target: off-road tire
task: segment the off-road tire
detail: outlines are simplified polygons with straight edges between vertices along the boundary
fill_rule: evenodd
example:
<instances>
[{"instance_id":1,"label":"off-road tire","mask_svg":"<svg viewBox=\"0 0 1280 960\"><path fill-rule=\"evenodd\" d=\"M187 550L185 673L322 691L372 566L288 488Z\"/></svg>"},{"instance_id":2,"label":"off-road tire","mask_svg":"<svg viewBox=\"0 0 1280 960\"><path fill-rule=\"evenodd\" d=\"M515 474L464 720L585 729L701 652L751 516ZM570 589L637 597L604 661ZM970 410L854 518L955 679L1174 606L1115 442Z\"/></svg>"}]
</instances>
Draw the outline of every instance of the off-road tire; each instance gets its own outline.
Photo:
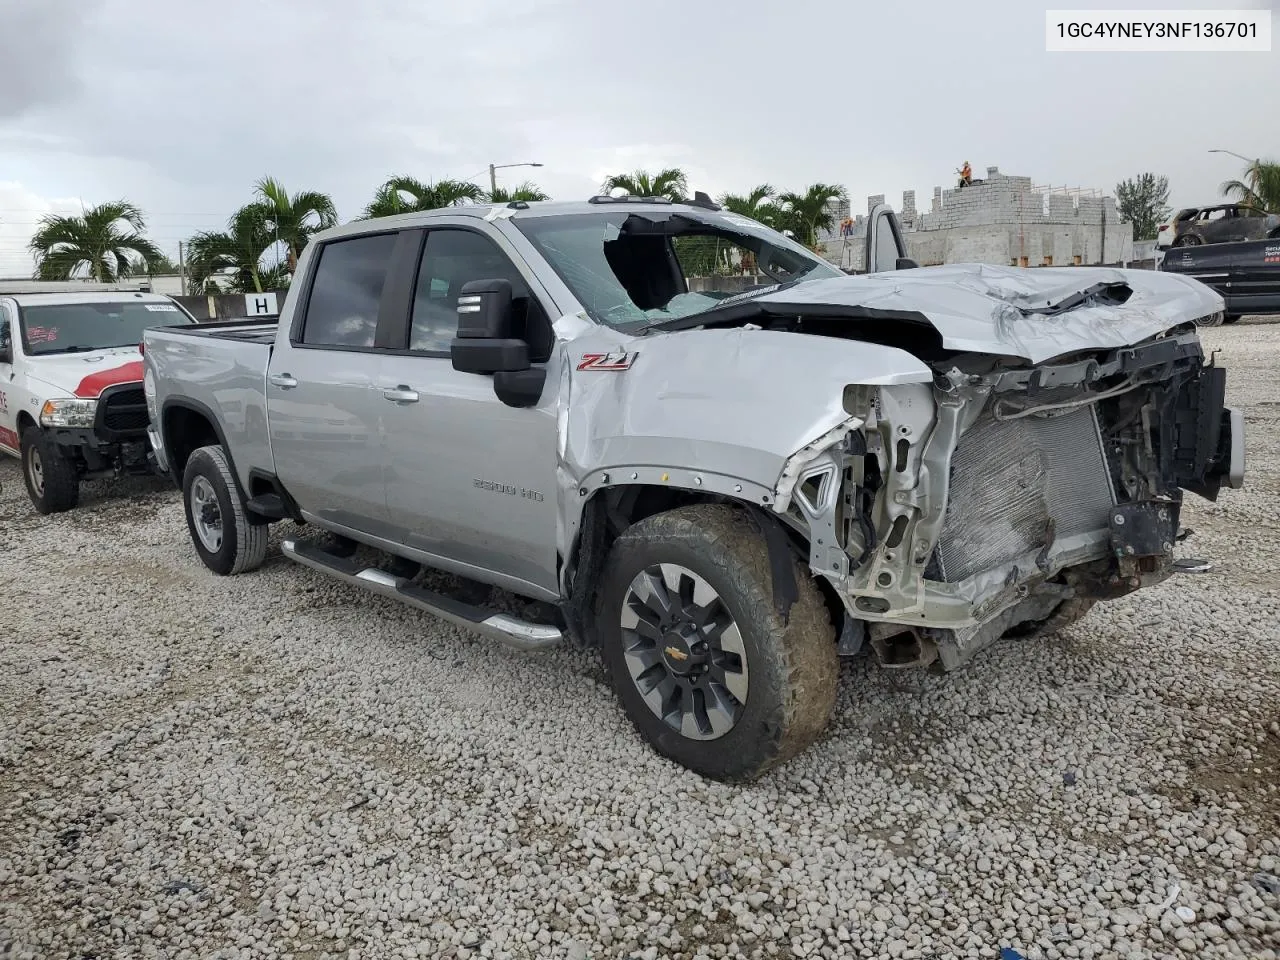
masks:
<instances>
[{"instance_id":1,"label":"off-road tire","mask_svg":"<svg viewBox=\"0 0 1280 960\"><path fill-rule=\"evenodd\" d=\"M32 504L39 513L45 515L68 511L78 505L80 481L76 464L71 458L67 457L49 434L38 426L30 425L23 431L20 441L24 482ZM32 478L32 459L38 457L44 490L38 492Z\"/></svg>"},{"instance_id":2,"label":"off-road tire","mask_svg":"<svg viewBox=\"0 0 1280 960\"><path fill-rule=\"evenodd\" d=\"M784 623L774 603L769 554L763 535L743 509L702 503L662 513L633 524L613 543L600 579L595 614L604 663L629 720L657 752L706 777L724 781L748 781L801 752L819 737L829 721L836 694L839 660L828 607L809 573L792 559L799 595ZM682 565L704 579L715 590L738 626L746 652L750 684L739 720L725 735L707 741L688 738L662 721L645 702L625 663L620 617L623 601L634 578L644 569L663 562Z\"/></svg>"},{"instance_id":3,"label":"off-road tire","mask_svg":"<svg viewBox=\"0 0 1280 960\"><path fill-rule=\"evenodd\" d=\"M252 523L240 498L229 462L221 445L209 445L197 449L187 458L182 483L184 511L193 545L202 562L213 572L220 575L236 575L254 570L263 563L266 552L269 530L267 525ZM222 541L217 551L210 551L202 542L197 532L192 506L192 486L201 476L213 487L221 517Z\"/></svg>"}]
</instances>

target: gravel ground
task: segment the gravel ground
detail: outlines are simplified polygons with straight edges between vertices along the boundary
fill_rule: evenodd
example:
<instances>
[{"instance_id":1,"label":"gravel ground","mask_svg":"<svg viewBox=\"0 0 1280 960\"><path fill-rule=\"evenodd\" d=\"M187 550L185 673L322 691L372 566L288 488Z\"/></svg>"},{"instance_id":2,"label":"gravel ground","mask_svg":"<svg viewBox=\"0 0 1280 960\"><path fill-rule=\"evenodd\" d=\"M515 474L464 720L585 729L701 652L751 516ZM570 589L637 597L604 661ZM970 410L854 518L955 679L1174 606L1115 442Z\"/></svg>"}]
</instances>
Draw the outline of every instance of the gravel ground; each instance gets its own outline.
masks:
<instances>
[{"instance_id":1,"label":"gravel ground","mask_svg":"<svg viewBox=\"0 0 1280 960\"><path fill-rule=\"evenodd\" d=\"M1230 398L1247 409L1249 489L1225 492L1216 506L1189 497L1187 554L1214 558L1216 568L1105 606L1054 639L999 644L958 675L891 673L860 659L845 664L830 735L796 762L749 788L703 782L649 752L622 716L595 656L571 650L521 656L273 557L259 573L229 580L208 575L191 550L176 493L158 481L88 488L82 509L50 520L32 513L14 462L0 463L0 575L8 600L0 609L0 956L17 958L444 957L994 957L1008 945L1030 958L1164 956L1273 958L1280 949L1280 471L1280 326L1246 323L1205 332L1231 370Z\"/></svg>"}]
</instances>

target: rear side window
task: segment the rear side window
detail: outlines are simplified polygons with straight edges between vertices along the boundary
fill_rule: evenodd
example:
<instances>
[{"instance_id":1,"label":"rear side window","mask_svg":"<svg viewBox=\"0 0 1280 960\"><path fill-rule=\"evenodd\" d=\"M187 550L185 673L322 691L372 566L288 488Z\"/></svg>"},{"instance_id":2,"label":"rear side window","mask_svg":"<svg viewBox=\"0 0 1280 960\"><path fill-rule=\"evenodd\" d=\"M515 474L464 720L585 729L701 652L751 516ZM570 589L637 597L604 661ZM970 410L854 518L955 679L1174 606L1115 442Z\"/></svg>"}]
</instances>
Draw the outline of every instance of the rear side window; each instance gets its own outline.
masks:
<instances>
[{"instance_id":1,"label":"rear side window","mask_svg":"<svg viewBox=\"0 0 1280 960\"><path fill-rule=\"evenodd\" d=\"M388 233L330 242L322 247L308 299L301 340L303 344L341 347L370 348L374 346L380 302L397 235Z\"/></svg>"}]
</instances>

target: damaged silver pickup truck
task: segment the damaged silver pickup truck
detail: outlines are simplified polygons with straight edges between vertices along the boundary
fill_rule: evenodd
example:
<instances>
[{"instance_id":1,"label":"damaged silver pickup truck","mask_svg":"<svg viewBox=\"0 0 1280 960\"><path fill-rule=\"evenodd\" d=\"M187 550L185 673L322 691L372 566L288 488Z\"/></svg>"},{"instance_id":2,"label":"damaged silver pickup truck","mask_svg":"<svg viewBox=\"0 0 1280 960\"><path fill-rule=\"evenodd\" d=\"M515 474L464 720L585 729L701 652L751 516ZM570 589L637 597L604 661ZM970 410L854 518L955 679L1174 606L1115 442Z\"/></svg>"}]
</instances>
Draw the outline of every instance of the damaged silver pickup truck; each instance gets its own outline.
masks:
<instances>
[{"instance_id":1,"label":"damaged silver pickup truck","mask_svg":"<svg viewBox=\"0 0 1280 960\"><path fill-rule=\"evenodd\" d=\"M291 559L524 650L572 639L598 646L628 717L657 751L711 778L749 779L801 750L822 733L834 704L839 658L869 646L886 664L955 667L1004 634L1050 634L1105 601L1170 577L1183 490L1211 499L1244 481L1243 417L1225 406L1225 370L1204 357L1196 322L1223 310L1223 299L1199 282L1167 273L1077 268L918 267L906 257L898 224L888 208L872 212L864 276L847 276L790 239L699 197L687 204L635 198L468 207L352 223L317 235L304 254L279 320L152 329L145 334L145 383L155 455L180 485L195 551L215 573L244 573L264 561L268 525L280 519L321 529L319 539L288 533L281 549ZM756 274L759 286L724 294L706 276Z\"/></svg>"}]
</instances>

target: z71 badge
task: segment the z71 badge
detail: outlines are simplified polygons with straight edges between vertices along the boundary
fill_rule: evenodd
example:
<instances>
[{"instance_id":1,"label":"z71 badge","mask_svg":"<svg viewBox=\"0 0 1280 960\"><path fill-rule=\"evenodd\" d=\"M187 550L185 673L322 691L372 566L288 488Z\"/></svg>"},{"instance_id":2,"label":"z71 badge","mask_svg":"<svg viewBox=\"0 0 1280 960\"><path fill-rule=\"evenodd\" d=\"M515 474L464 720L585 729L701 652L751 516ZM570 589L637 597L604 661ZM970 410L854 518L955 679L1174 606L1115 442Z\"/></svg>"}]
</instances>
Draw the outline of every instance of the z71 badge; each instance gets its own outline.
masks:
<instances>
[{"instance_id":1,"label":"z71 badge","mask_svg":"<svg viewBox=\"0 0 1280 960\"><path fill-rule=\"evenodd\" d=\"M599 371L621 371L629 369L635 361L639 352L616 352L605 354L585 353L577 366L578 371L594 370Z\"/></svg>"}]
</instances>

